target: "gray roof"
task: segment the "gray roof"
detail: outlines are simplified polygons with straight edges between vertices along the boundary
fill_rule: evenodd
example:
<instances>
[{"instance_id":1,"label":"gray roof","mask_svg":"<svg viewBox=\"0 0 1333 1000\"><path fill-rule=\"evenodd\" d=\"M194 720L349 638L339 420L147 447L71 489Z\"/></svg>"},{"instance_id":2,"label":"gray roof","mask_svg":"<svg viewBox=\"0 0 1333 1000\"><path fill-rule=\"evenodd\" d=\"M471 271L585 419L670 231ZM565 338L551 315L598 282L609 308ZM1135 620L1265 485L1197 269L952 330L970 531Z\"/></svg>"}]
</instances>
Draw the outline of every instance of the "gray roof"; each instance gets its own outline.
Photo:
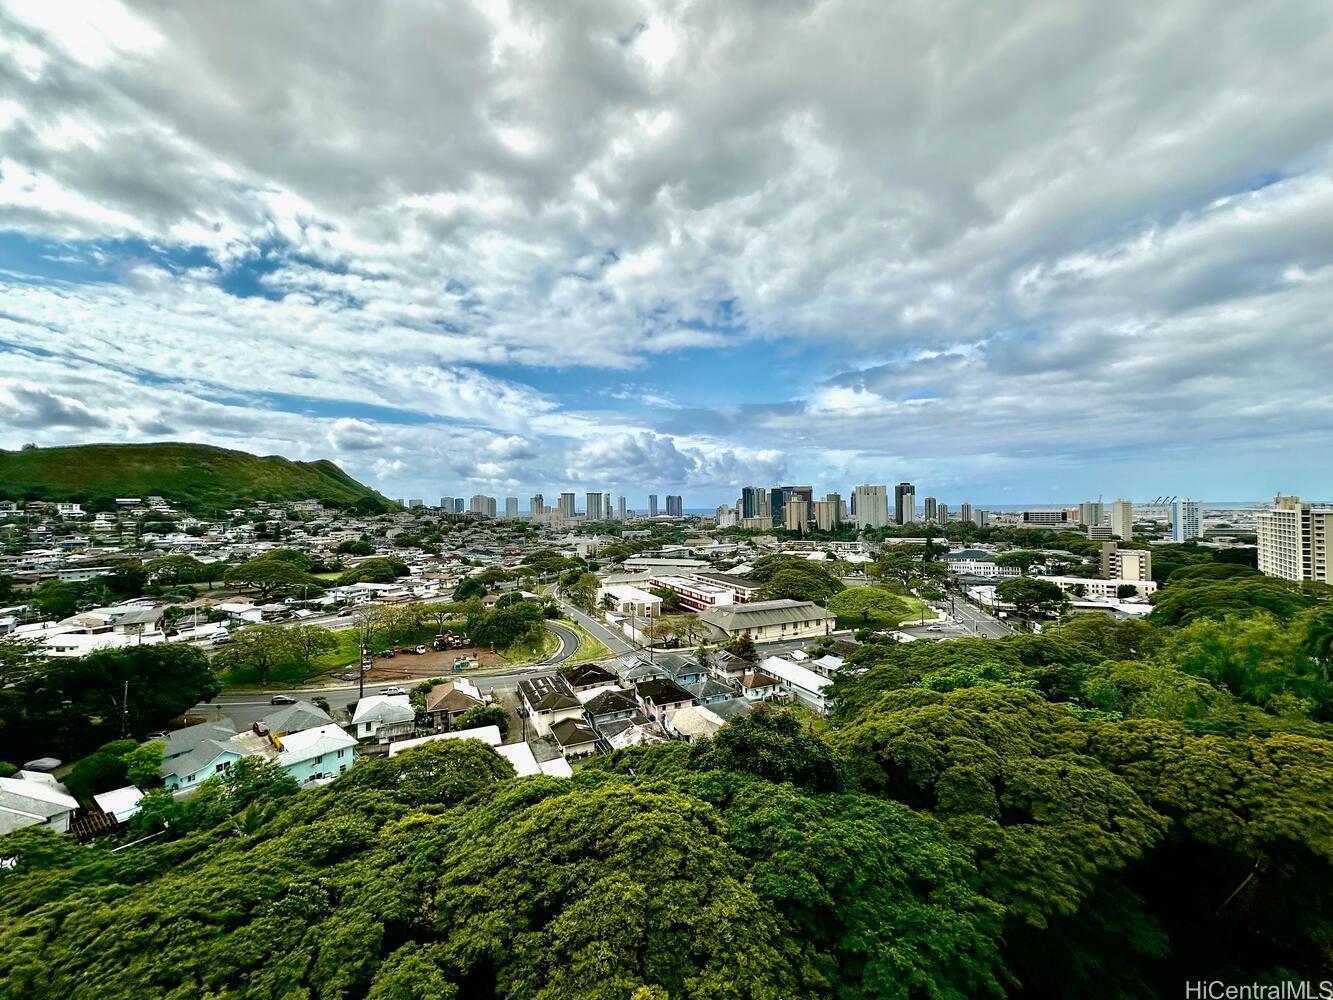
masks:
<instances>
[{"instance_id":1,"label":"gray roof","mask_svg":"<svg viewBox=\"0 0 1333 1000\"><path fill-rule=\"evenodd\" d=\"M230 739L222 740L209 739L203 741L189 752L164 762L161 768L162 777L173 775L184 778L196 773L210 764L223 754L228 753L238 756L244 756L238 748L230 743Z\"/></svg>"},{"instance_id":2,"label":"gray roof","mask_svg":"<svg viewBox=\"0 0 1333 1000\"><path fill-rule=\"evenodd\" d=\"M707 706L710 711L727 721L750 712L755 707L752 703L740 698L733 698L712 703Z\"/></svg>"},{"instance_id":3,"label":"gray roof","mask_svg":"<svg viewBox=\"0 0 1333 1000\"><path fill-rule=\"evenodd\" d=\"M697 682L683 686L693 697L700 700L723 695L731 696L734 692L732 688L713 679L707 677Z\"/></svg>"},{"instance_id":4,"label":"gray roof","mask_svg":"<svg viewBox=\"0 0 1333 1000\"><path fill-rule=\"evenodd\" d=\"M583 706L573 694L569 685L561 676L528 679L520 682L519 690L522 697L534 711L552 711Z\"/></svg>"},{"instance_id":5,"label":"gray roof","mask_svg":"<svg viewBox=\"0 0 1333 1000\"><path fill-rule=\"evenodd\" d=\"M700 614L698 618L728 631L756 628L775 624L833 620L837 616L812 602L780 599L747 604L716 607Z\"/></svg>"},{"instance_id":6,"label":"gray roof","mask_svg":"<svg viewBox=\"0 0 1333 1000\"><path fill-rule=\"evenodd\" d=\"M602 691L584 704L585 710L590 714L594 716L625 711L633 711L637 709L637 703L631 694L626 692L614 690Z\"/></svg>"},{"instance_id":7,"label":"gray roof","mask_svg":"<svg viewBox=\"0 0 1333 1000\"><path fill-rule=\"evenodd\" d=\"M283 707L264 717L260 722L272 733L290 733L302 731L325 725L333 721L330 715L315 704L299 700L296 704Z\"/></svg>"},{"instance_id":8,"label":"gray roof","mask_svg":"<svg viewBox=\"0 0 1333 1000\"><path fill-rule=\"evenodd\" d=\"M598 733L582 721L574 719L565 719L551 725L551 734L562 747L568 747L598 741Z\"/></svg>"},{"instance_id":9,"label":"gray roof","mask_svg":"<svg viewBox=\"0 0 1333 1000\"><path fill-rule=\"evenodd\" d=\"M215 721L198 724L169 732L164 742L163 757L168 759L189 753L208 740L227 740L238 731L231 718L223 717Z\"/></svg>"}]
</instances>

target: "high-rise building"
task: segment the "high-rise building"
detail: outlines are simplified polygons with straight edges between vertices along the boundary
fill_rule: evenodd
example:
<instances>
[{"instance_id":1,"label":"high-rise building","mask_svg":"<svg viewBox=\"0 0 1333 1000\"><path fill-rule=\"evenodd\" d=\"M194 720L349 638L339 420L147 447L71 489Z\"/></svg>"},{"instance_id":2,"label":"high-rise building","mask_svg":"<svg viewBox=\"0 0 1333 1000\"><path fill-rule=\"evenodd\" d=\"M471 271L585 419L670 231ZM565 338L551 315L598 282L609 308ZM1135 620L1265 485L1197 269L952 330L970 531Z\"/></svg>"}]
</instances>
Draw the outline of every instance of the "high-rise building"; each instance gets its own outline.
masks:
<instances>
[{"instance_id":1,"label":"high-rise building","mask_svg":"<svg viewBox=\"0 0 1333 1000\"><path fill-rule=\"evenodd\" d=\"M760 517L767 511L768 491L762 486L747 486L742 488L740 500L740 513L742 518Z\"/></svg>"},{"instance_id":2,"label":"high-rise building","mask_svg":"<svg viewBox=\"0 0 1333 1000\"><path fill-rule=\"evenodd\" d=\"M648 517L652 518L658 516L658 495L654 494L648 494Z\"/></svg>"},{"instance_id":3,"label":"high-rise building","mask_svg":"<svg viewBox=\"0 0 1333 1000\"><path fill-rule=\"evenodd\" d=\"M1100 554L1100 565L1102 579L1119 579L1136 582L1150 581L1152 572L1152 552L1146 549L1121 549L1117 541L1112 540L1102 542Z\"/></svg>"},{"instance_id":4,"label":"high-rise building","mask_svg":"<svg viewBox=\"0 0 1333 1000\"><path fill-rule=\"evenodd\" d=\"M948 522L950 518L949 513L950 509L947 503L939 503L937 509L938 522L942 524Z\"/></svg>"},{"instance_id":5,"label":"high-rise building","mask_svg":"<svg viewBox=\"0 0 1333 1000\"><path fill-rule=\"evenodd\" d=\"M599 521L603 520L602 505L603 494L599 492L588 492L585 496L585 516L588 521Z\"/></svg>"},{"instance_id":6,"label":"high-rise building","mask_svg":"<svg viewBox=\"0 0 1333 1000\"><path fill-rule=\"evenodd\" d=\"M424 499L409 499L408 504L408 508L419 508L424 507Z\"/></svg>"},{"instance_id":7,"label":"high-rise building","mask_svg":"<svg viewBox=\"0 0 1333 1000\"><path fill-rule=\"evenodd\" d=\"M450 496L442 496L440 499L440 508L446 512L452 512L454 508L454 498Z\"/></svg>"},{"instance_id":8,"label":"high-rise building","mask_svg":"<svg viewBox=\"0 0 1333 1000\"><path fill-rule=\"evenodd\" d=\"M1103 524L1105 520L1105 510L1103 502L1099 501L1084 501L1079 504L1078 513L1079 523L1085 527L1089 527Z\"/></svg>"},{"instance_id":9,"label":"high-rise building","mask_svg":"<svg viewBox=\"0 0 1333 1000\"><path fill-rule=\"evenodd\" d=\"M895 488L895 514L897 523L901 525L915 521L915 486L908 482L901 482Z\"/></svg>"},{"instance_id":10,"label":"high-rise building","mask_svg":"<svg viewBox=\"0 0 1333 1000\"><path fill-rule=\"evenodd\" d=\"M886 485L861 484L855 487L852 493L852 518L857 527L885 527L889 522L889 511Z\"/></svg>"},{"instance_id":11,"label":"high-rise building","mask_svg":"<svg viewBox=\"0 0 1333 1000\"><path fill-rule=\"evenodd\" d=\"M576 509L576 497L575 493L566 491L561 493L558 503L558 514L560 518L571 519L575 517Z\"/></svg>"},{"instance_id":12,"label":"high-rise building","mask_svg":"<svg viewBox=\"0 0 1333 1000\"><path fill-rule=\"evenodd\" d=\"M540 517L546 513L546 508L543 494L539 493L532 496L529 503L529 512L532 517Z\"/></svg>"},{"instance_id":13,"label":"high-rise building","mask_svg":"<svg viewBox=\"0 0 1333 1000\"><path fill-rule=\"evenodd\" d=\"M505 518L517 518L519 513L519 502L517 497L510 496L505 498Z\"/></svg>"},{"instance_id":14,"label":"high-rise building","mask_svg":"<svg viewBox=\"0 0 1333 1000\"><path fill-rule=\"evenodd\" d=\"M715 511L715 516L718 528L734 527L738 524L738 520L736 508L728 503L717 507Z\"/></svg>"},{"instance_id":15,"label":"high-rise building","mask_svg":"<svg viewBox=\"0 0 1333 1000\"><path fill-rule=\"evenodd\" d=\"M926 496L923 501L924 509L924 518L926 522L933 523L937 521L938 512L937 503L937 499L933 496Z\"/></svg>"},{"instance_id":16,"label":"high-rise building","mask_svg":"<svg viewBox=\"0 0 1333 1000\"><path fill-rule=\"evenodd\" d=\"M496 516L496 499L493 497L479 494L472 496L470 503L470 509L471 513L493 518Z\"/></svg>"},{"instance_id":17,"label":"high-rise building","mask_svg":"<svg viewBox=\"0 0 1333 1000\"><path fill-rule=\"evenodd\" d=\"M1085 530L1086 536L1089 540L1100 541L1106 541L1114 537L1111 525L1106 523L1088 525Z\"/></svg>"},{"instance_id":18,"label":"high-rise building","mask_svg":"<svg viewBox=\"0 0 1333 1000\"><path fill-rule=\"evenodd\" d=\"M1176 542L1184 542L1203 536L1202 519L1202 505L1200 501L1189 499L1179 499L1172 504L1172 540Z\"/></svg>"},{"instance_id":19,"label":"high-rise building","mask_svg":"<svg viewBox=\"0 0 1333 1000\"><path fill-rule=\"evenodd\" d=\"M979 527L986 527L988 524L990 513L987 509L975 509L972 514L972 522Z\"/></svg>"},{"instance_id":20,"label":"high-rise building","mask_svg":"<svg viewBox=\"0 0 1333 1000\"><path fill-rule=\"evenodd\" d=\"M622 495L617 497L617 519L623 521L627 519L627 511L626 498Z\"/></svg>"},{"instance_id":21,"label":"high-rise building","mask_svg":"<svg viewBox=\"0 0 1333 1000\"><path fill-rule=\"evenodd\" d=\"M1128 541L1133 539L1133 505L1129 499L1118 499L1112 503L1110 527L1113 535L1118 539Z\"/></svg>"},{"instance_id":22,"label":"high-rise building","mask_svg":"<svg viewBox=\"0 0 1333 1000\"><path fill-rule=\"evenodd\" d=\"M784 513L783 526L786 530L800 534L805 534L809 527L811 502L806 499L801 499L790 497L785 500L783 507Z\"/></svg>"},{"instance_id":23,"label":"high-rise building","mask_svg":"<svg viewBox=\"0 0 1333 1000\"><path fill-rule=\"evenodd\" d=\"M668 495L666 498L666 512L668 516L683 517L683 499L681 495Z\"/></svg>"},{"instance_id":24,"label":"high-rise building","mask_svg":"<svg viewBox=\"0 0 1333 1000\"><path fill-rule=\"evenodd\" d=\"M959 519L963 522L969 522L973 520L972 511L972 504L965 502L960 505Z\"/></svg>"},{"instance_id":25,"label":"high-rise building","mask_svg":"<svg viewBox=\"0 0 1333 1000\"><path fill-rule=\"evenodd\" d=\"M602 498L602 512L606 520L612 520L614 516L612 504L612 498L610 493L603 493Z\"/></svg>"},{"instance_id":26,"label":"high-rise building","mask_svg":"<svg viewBox=\"0 0 1333 1000\"><path fill-rule=\"evenodd\" d=\"M1258 568L1261 573L1297 582L1310 580L1333 584L1333 506L1321 506L1301 501L1299 497L1278 495L1271 508L1257 512Z\"/></svg>"},{"instance_id":27,"label":"high-rise building","mask_svg":"<svg viewBox=\"0 0 1333 1000\"><path fill-rule=\"evenodd\" d=\"M454 513L461 513L465 512L466 506L466 502L463 497L454 497Z\"/></svg>"},{"instance_id":28,"label":"high-rise building","mask_svg":"<svg viewBox=\"0 0 1333 1000\"><path fill-rule=\"evenodd\" d=\"M836 529L841 521L842 503L837 494L828 494L824 500L813 502L813 518L816 528L822 531L832 531Z\"/></svg>"}]
</instances>

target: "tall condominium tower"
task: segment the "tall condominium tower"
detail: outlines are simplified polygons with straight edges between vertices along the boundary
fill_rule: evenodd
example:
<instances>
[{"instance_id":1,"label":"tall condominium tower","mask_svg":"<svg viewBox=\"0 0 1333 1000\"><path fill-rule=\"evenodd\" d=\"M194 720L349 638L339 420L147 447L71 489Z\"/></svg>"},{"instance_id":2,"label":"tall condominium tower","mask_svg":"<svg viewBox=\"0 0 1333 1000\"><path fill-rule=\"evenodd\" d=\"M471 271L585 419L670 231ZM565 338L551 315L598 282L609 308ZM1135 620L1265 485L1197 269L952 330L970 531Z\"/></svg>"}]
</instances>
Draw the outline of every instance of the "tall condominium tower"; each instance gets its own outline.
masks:
<instances>
[{"instance_id":1,"label":"tall condominium tower","mask_svg":"<svg viewBox=\"0 0 1333 1000\"><path fill-rule=\"evenodd\" d=\"M862 484L853 488L851 508L853 520L858 527L885 527L889 522L888 490L887 485Z\"/></svg>"},{"instance_id":2,"label":"tall condominium tower","mask_svg":"<svg viewBox=\"0 0 1333 1000\"><path fill-rule=\"evenodd\" d=\"M654 494L648 494L648 514L649 518L658 516L658 495Z\"/></svg>"},{"instance_id":3,"label":"tall condominium tower","mask_svg":"<svg viewBox=\"0 0 1333 1000\"><path fill-rule=\"evenodd\" d=\"M899 524L906 524L915 521L915 486L908 482L901 482L895 488L895 511L896 519Z\"/></svg>"},{"instance_id":4,"label":"tall condominium tower","mask_svg":"<svg viewBox=\"0 0 1333 1000\"><path fill-rule=\"evenodd\" d=\"M588 492L585 496L585 507L586 519L590 521L599 521L603 519L602 504L603 494L600 492Z\"/></svg>"},{"instance_id":5,"label":"tall condominium tower","mask_svg":"<svg viewBox=\"0 0 1333 1000\"><path fill-rule=\"evenodd\" d=\"M1133 505L1129 499L1118 499L1112 503L1110 527L1112 535L1116 538L1122 540L1132 540L1133 534Z\"/></svg>"},{"instance_id":6,"label":"tall condominium tower","mask_svg":"<svg viewBox=\"0 0 1333 1000\"><path fill-rule=\"evenodd\" d=\"M932 523L937 522L938 516L937 499L933 496L926 496L923 501L925 521Z\"/></svg>"},{"instance_id":7,"label":"tall condominium tower","mask_svg":"<svg viewBox=\"0 0 1333 1000\"><path fill-rule=\"evenodd\" d=\"M1179 499L1172 504L1172 540L1176 542L1184 542L1203 536L1202 519L1202 505L1200 501L1189 499Z\"/></svg>"}]
</instances>

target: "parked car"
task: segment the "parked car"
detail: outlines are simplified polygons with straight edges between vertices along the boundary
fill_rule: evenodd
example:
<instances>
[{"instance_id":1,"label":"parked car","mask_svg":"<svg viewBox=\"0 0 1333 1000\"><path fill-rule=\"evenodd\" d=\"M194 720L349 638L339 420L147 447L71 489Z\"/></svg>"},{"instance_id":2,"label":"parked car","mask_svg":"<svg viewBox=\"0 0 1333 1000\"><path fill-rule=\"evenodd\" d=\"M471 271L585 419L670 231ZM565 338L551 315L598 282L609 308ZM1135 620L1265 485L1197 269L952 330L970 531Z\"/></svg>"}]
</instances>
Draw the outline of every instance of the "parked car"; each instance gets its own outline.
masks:
<instances>
[{"instance_id":1,"label":"parked car","mask_svg":"<svg viewBox=\"0 0 1333 1000\"><path fill-rule=\"evenodd\" d=\"M396 650L392 649L387 649L379 653L379 656L386 658L392 658L396 656Z\"/></svg>"},{"instance_id":2,"label":"parked car","mask_svg":"<svg viewBox=\"0 0 1333 1000\"><path fill-rule=\"evenodd\" d=\"M336 613L336 617L349 617L352 613L352 609L348 607L340 608Z\"/></svg>"},{"instance_id":3,"label":"parked car","mask_svg":"<svg viewBox=\"0 0 1333 1000\"><path fill-rule=\"evenodd\" d=\"M413 647L406 647L402 652L419 655L427 653L427 646L419 644Z\"/></svg>"},{"instance_id":4,"label":"parked car","mask_svg":"<svg viewBox=\"0 0 1333 1000\"><path fill-rule=\"evenodd\" d=\"M927 626L926 631L933 632L940 632L944 631L943 626L939 625L930 625L932 626Z\"/></svg>"},{"instance_id":5,"label":"parked car","mask_svg":"<svg viewBox=\"0 0 1333 1000\"><path fill-rule=\"evenodd\" d=\"M273 705L292 705L297 703L297 699L289 695L279 694L271 697L270 702Z\"/></svg>"},{"instance_id":6,"label":"parked car","mask_svg":"<svg viewBox=\"0 0 1333 1000\"><path fill-rule=\"evenodd\" d=\"M221 632L213 635L210 639L211 643L216 646L225 644L232 641L232 637L227 632Z\"/></svg>"},{"instance_id":7,"label":"parked car","mask_svg":"<svg viewBox=\"0 0 1333 1000\"><path fill-rule=\"evenodd\" d=\"M392 686L387 688L382 689L381 694L388 696L399 696L406 695L407 691L403 688L399 686Z\"/></svg>"}]
</instances>

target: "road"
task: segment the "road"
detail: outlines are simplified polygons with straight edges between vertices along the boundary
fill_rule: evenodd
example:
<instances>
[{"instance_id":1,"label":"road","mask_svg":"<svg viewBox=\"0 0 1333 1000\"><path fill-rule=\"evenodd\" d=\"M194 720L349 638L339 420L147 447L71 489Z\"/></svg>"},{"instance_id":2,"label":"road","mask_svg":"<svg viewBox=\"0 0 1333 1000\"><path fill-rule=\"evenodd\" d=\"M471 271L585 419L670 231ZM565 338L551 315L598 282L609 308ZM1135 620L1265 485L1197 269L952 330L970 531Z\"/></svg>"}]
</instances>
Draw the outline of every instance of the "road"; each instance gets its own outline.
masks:
<instances>
[{"instance_id":1,"label":"road","mask_svg":"<svg viewBox=\"0 0 1333 1000\"><path fill-rule=\"evenodd\" d=\"M1015 630L1002 621L977 608L961 597L956 597L953 606L953 612L962 622L967 634L998 638L1015 634Z\"/></svg>"},{"instance_id":2,"label":"road","mask_svg":"<svg viewBox=\"0 0 1333 1000\"><path fill-rule=\"evenodd\" d=\"M599 621L565 601L557 599L564 614L595 638L602 642L612 653L618 655L635 652L638 648L624 637L613 632Z\"/></svg>"}]
</instances>

